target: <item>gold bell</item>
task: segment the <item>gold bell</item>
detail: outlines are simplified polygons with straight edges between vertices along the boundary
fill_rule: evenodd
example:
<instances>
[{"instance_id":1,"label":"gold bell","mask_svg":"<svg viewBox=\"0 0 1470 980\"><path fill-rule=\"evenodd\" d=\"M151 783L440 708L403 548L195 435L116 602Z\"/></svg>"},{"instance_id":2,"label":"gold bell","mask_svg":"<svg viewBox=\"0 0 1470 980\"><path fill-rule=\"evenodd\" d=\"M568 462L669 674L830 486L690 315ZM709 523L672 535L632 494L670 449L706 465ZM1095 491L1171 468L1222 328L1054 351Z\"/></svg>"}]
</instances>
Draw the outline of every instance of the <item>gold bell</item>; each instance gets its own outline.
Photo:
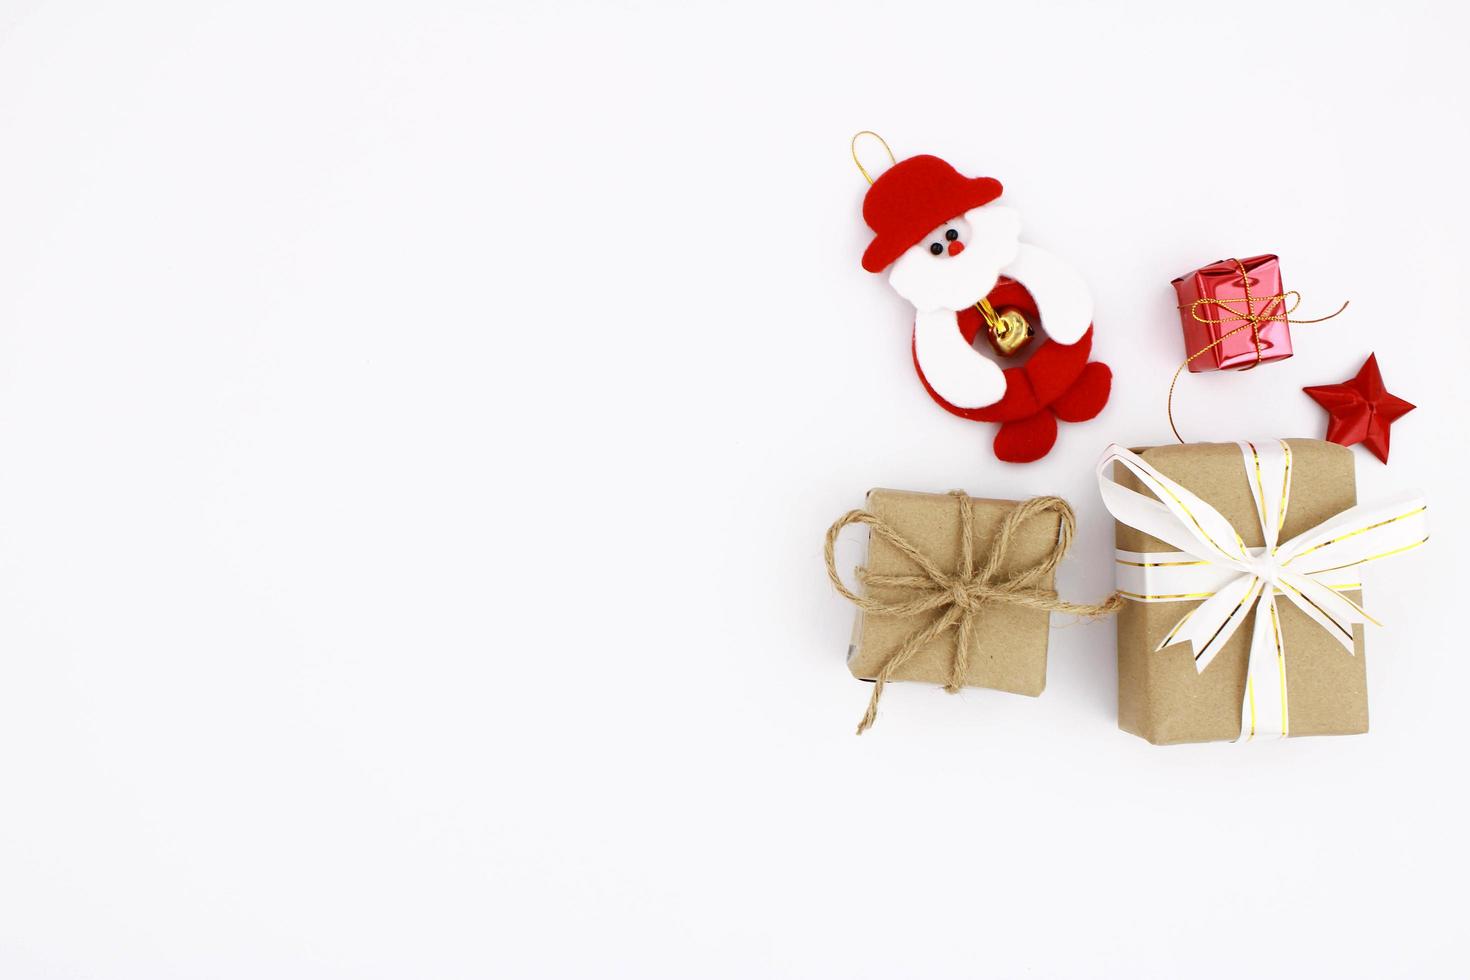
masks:
<instances>
[{"instance_id":1,"label":"gold bell","mask_svg":"<svg viewBox=\"0 0 1470 980\"><path fill-rule=\"evenodd\" d=\"M986 337L992 348L1000 357L1012 357L1021 352L1034 337L1034 329L1023 313L1013 308L1007 308L997 312L986 299L976 304L986 321Z\"/></svg>"}]
</instances>

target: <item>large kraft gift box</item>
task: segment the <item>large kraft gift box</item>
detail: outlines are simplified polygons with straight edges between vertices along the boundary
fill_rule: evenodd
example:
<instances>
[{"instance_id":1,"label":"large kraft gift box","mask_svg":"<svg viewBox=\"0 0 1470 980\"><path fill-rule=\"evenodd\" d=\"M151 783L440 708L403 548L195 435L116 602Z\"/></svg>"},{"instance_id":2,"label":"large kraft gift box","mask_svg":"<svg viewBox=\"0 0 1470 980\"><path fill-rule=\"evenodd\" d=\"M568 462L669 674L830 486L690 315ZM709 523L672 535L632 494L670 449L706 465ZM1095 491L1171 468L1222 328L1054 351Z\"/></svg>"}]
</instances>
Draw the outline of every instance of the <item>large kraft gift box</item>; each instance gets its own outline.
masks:
<instances>
[{"instance_id":1,"label":"large kraft gift box","mask_svg":"<svg viewBox=\"0 0 1470 980\"><path fill-rule=\"evenodd\" d=\"M1045 610L998 602L985 607L961 684L1032 696L1039 696L1045 688L1050 613ZM866 510L887 523L904 539L950 574L958 570L961 558L959 499L953 495L874 489L867 494ZM909 619L859 613L848 657L849 670L858 679L873 680L889 660L922 623ZM1019 524L1000 569L1007 576L1035 567L1057 548L1061 516L1051 511ZM892 679L947 685L955 658L955 633L951 630L929 641L892 674ZM1015 501L966 498L974 519L977 551L984 556L1006 518L1019 504ZM886 539L874 533L870 538L865 568L868 575L920 575L920 569ZM877 600L903 601L905 591L864 586L865 594ZM1054 573L1047 573L1033 583L1041 588L1054 589Z\"/></svg>"},{"instance_id":2,"label":"large kraft gift box","mask_svg":"<svg viewBox=\"0 0 1470 980\"><path fill-rule=\"evenodd\" d=\"M1202 672L1197 671L1187 642L1155 649L1188 611L1201 605L1199 601L1155 603L1129 601L1119 613L1117 628L1119 727L1159 745L1236 739L1241 731L1241 716L1254 612ZM1290 602L1279 603L1281 637L1289 652L1285 667L1290 696L1291 736L1362 734L1368 730L1367 690L1362 626L1354 628L1355 655L1351 655L1322 628ZM1237 444L1177 444L1135 451L1151 466L1206 501L1233 524L1248 547L1263 547L1263 536ZM1352 450L1318 440L1285 440L1293 456L1290 501L1280 539L1286 540L1357 504ZM1172 545L1118 522L1115 539L1118 549L1139 552L1173 552ZM1123 487L1145 493L1142 482L1116 462L1113 473ZM1360 589L1344 593L1361 605Z\"/></svg>"}]
</instances>

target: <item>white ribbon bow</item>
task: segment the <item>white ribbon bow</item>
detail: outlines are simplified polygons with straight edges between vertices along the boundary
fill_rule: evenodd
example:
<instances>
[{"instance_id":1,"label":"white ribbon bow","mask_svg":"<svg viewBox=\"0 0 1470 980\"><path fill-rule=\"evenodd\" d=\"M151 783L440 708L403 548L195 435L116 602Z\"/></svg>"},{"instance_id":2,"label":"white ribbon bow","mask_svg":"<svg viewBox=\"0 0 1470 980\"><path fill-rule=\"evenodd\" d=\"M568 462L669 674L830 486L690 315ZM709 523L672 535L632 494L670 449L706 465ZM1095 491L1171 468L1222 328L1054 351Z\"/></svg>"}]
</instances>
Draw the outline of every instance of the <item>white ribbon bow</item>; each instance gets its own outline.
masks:
<instances>
[{"instance_id":1,"label":"white ribbon bow","mask_svg":"<svg viewBox=\"0 0 1470 980\"><path fill-rule=\"evenodd\" d=\"M1117 550L1118 590L1131 601L1154 602L1203 601L1166 634L1156 650L1182 641L1191 644L1197 669L1202 672L1252 612L1256 610L1242 710L1241 740L1260 734L1286 736L1290 730L1285 660L1276 597L1286 597L1353 654L1353 625L1376 621L1342 592L1360 587L1356 566L1416 548L1428 540L1425 500L1417 491L1376 504L1355 506L1284 542L1277 541L1290 503L1292 453L1286 442L1240 442L1245 476L1255 501L1265 547L1248 549L1234 527L1210 505L1157 471L1136 454L1114 444L1107 449L1097 467L1104 504L1118 521L1180 548L1179 552L1145 553ZM1126 467L1154 494L1152 498L1120 486L1113 478L1113 463Z\"/></svg>"}]
</instances>

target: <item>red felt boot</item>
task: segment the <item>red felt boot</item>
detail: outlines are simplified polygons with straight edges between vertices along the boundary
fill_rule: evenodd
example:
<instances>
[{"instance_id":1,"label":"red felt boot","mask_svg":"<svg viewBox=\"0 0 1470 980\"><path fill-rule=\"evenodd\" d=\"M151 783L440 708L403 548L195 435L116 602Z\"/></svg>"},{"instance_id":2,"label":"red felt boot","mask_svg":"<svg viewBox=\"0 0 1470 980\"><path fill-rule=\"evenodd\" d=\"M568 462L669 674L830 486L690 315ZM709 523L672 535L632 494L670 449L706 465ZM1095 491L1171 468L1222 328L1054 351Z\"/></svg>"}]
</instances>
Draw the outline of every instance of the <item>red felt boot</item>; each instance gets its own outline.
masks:
<instances>
[{"instance_id":1,"label":"red felt boot","mask_svg":"<svg viewBox=\"0 0 1470 980\"><path fill-rule=\"evenodd\" d=\"M1098 415L1109 399L1112 375L1107 365L1101 362L1089 362L1084 367L1078 379L1050 405L1060 420L1068 422L1080 422L1089 420Z\"/></svg>"},{"instance_id":2,"label":"red felt boot","mask_svg":"<svg viewBox=\"0 0 1470 980\"><path fill-rule=\"evenodd\" d=\"M1038 413L1023 419L1001 423L994 441L994 453L1001 461L1015 463L1028 463L1044 457L1051 449L1057 438L1057 420L1050 410L1044 409Z\"/></svg>"}]
</instances>

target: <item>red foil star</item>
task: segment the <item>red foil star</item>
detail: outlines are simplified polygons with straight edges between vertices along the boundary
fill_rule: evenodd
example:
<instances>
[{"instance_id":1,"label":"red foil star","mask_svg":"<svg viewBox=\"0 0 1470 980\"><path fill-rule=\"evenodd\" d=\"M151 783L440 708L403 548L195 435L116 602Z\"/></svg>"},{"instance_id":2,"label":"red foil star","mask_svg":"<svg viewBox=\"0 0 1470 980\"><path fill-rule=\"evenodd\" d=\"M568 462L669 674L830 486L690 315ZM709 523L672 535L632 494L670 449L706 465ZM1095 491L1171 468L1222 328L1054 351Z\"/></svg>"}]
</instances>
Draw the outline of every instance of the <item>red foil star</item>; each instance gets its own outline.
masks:
<instances>
[{"instance_id":1,"label":"red foil star","mask_svg":"<svg viewBox=\"0 0 1470 980\"><path fill-rule=\"evenodd\" d=\"M1357 375L1349 381L1339 384L1304 387L1304 391L1330 413L1326 440L1345 446L1362 443L1384 463L1388 462L1391 424L1417 406L1389 393L1384 386L1374 354L1370 355Z\"/></svg>"}]
</instances>

